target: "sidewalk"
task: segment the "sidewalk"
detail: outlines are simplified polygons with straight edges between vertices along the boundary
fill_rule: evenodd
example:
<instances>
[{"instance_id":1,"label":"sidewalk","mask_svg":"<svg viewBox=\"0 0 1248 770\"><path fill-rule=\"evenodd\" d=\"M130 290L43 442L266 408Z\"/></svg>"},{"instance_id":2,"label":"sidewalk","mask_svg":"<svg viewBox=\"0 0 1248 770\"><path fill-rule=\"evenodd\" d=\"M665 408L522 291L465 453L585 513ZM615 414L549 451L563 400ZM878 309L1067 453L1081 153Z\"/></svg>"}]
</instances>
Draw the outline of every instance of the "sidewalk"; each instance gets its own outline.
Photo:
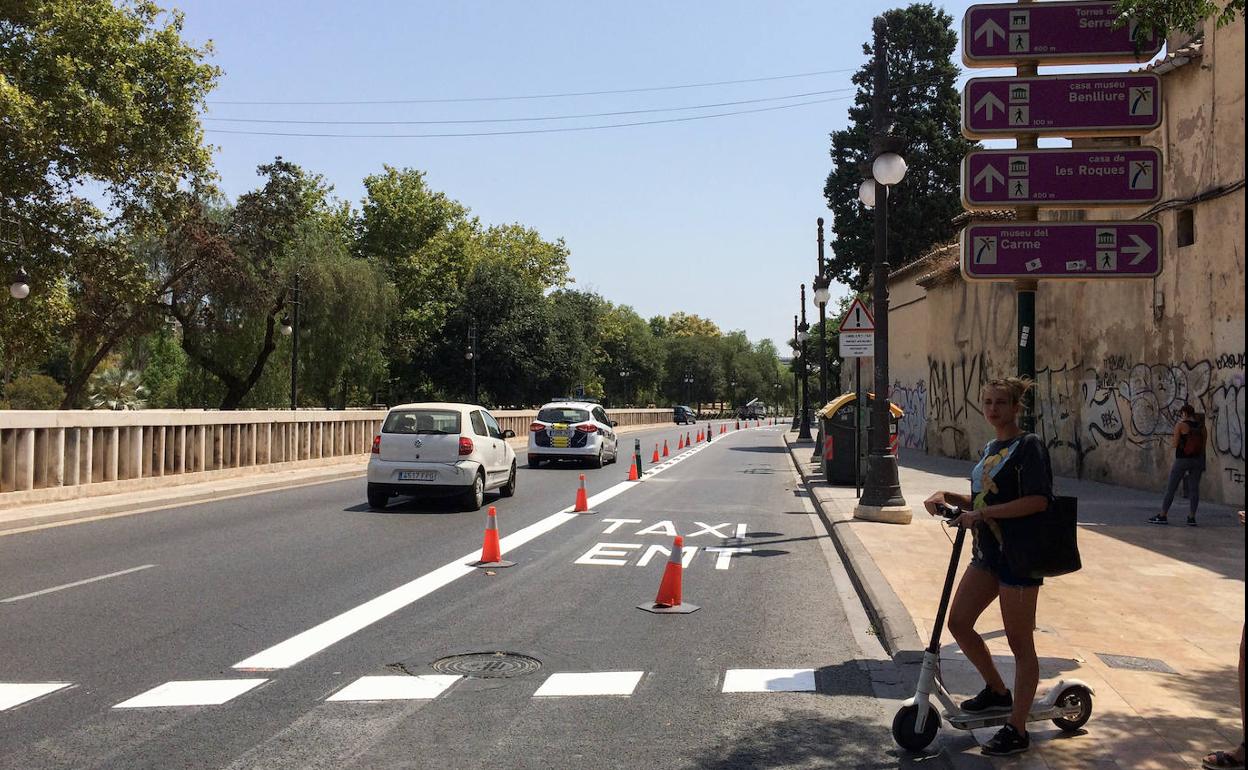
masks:
<instances>
[{"instance_id":1,"label":"sidewalk","mask_svg":"<svg viewBox=\"0 0 1248 770\"><path fill-rule=\"evenodd\" d=\"M1244 605L1245 537L1234 508L1201 502L1196 529L1185 526L1186 500L1176 501L1168 528L1144 523L1159 508L1161 495L1097 482L1057 478L1057 492L1079 497L1081 572L1048 580L1040 593L1036 639L1041 667L1041 694L1060 677L1083 679L1095 689L1094 712L1084 735L1066 738L1050 723L1032 723L1033 750L1018 758L987 763L968 734L945 729L940 740L946 752L984 767L1039 768L1197 769L1206 750L1231 748L1241 742L1236 671ZM951 532L922 509L922 501L937 490L966 491L972 463L910 452L900 457L901 490L915 514L911 525L896 525L853 520L854 488L827 485L811 460L812 443L797 444L794 432L785 438L884 641L896 661L912 664L929 639L951 546ZM942 638L943 677L953 692L974 695L983 684L946 632ZM979 626L1008 683L1012 680L1012 660L995 604L982 616ZM973 733L981 744L994 733L989 729ZM965 548L961 569L970 561Z\"/></svg>"}]
</instances>

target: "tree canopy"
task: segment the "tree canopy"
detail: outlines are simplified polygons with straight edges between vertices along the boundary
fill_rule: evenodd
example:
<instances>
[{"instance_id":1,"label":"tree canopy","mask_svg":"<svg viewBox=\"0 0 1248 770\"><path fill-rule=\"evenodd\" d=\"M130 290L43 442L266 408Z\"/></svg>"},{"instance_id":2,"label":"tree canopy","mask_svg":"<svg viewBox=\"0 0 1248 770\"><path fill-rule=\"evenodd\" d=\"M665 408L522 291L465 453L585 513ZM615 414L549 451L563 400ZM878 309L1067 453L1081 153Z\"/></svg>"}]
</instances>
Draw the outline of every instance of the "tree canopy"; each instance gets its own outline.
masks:
<instances>
[{"instance_id":1,"label":"tree canopy","mask_svg":"<svg viewBox=\"0 0 1248 770\"><path fill-rule=\"evenodd\" d=\"M952 58L958 44L952 16L928 3L920 3L882 13L887 44L886 67L888 73L887 114L894 133L901 139L908 170L903 181L890 190L889 263L896 268L920 257L934 244L946 241L954 235L952 220L961 210L959 170L962 156L977 145L960 136L960 103L956 82L958 69ZM859 165L872 160L872 98L874 91L874 53L870 40L862 47L869 60L851 78L858 87L847 128L831 133L833 167L825 180L824 195L832 214L833 249L828 263L832 278L860 290L865 284L874 255L873 215L858 202L858 189L864 178Z\"/></svg>"}]
</instances>

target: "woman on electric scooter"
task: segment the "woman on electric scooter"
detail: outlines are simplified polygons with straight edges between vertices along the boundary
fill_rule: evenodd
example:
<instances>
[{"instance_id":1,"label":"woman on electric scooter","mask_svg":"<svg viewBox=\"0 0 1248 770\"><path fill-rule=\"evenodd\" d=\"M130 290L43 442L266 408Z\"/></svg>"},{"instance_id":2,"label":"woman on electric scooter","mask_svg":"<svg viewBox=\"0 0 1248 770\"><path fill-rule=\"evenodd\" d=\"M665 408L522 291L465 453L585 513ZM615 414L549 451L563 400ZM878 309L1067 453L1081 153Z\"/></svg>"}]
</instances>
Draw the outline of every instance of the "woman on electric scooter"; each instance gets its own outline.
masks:
<instances>
[{"instance_id":1,"label":"woman on electric scooter","mask_svg":"<svg viewBox=\"0 0 1248 770\"><path fill-rule=\"evenodd\" d=\"M983 754L1001 756L1025 752L1031 745L1025 726L1039 681L1039 668L1033 635L1039 587L1044 580L1011 574L1004 557L999 520L1026 516L1046 510L1052 493L1052 471L1046 447L1037 435L1024 432L1017 424L1024 396L1034 383L1022 378L991 379L981 390L982 413L997 434L972 472L972 495L948 491L935 493L923 503L930 514L937 515L942 504L964 509L956 525L973 529L972 559L959 584L949 612L948 627L959 646L984 679L985 687L977 696L959 704L962 710L973 713L1010 712L1009 721L982 748ZM981 636L974 629L976 621L994 599L998 599L1008 643L1016 660L1013 695L1005 685Z\"/></svg>"}]
</instances>

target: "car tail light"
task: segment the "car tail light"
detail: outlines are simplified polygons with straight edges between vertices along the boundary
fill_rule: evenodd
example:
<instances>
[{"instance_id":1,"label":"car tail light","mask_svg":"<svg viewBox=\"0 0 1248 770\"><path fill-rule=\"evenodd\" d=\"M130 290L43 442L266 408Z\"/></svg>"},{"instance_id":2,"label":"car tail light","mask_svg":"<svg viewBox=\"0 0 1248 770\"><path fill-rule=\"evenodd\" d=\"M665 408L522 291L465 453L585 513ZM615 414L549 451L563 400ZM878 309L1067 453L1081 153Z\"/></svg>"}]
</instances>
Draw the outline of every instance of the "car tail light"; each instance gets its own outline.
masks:
<instances>
[{"instance_id":1,"label":"car tail light","mask_svg":"<svg viewBox=\"0 0 1248 770\"><path fill-rule=\"evenodd\" d=\"M584 423L576 426L576 430L580 432L587 433L594 433L598 431L597 426L592 423Z\"/></svg>"},{"instance_id":2,"label":"car tail light","mask_svg":"<svg viewBox=\"0 0 1248 770\"><path fill-rule=\"evenodd\" d=\"M459 445L458 454L461 456L471 455L474 450L473 440L465 436L461 436L459 440Z\"/></svg>"},{"instance_id":3,"label":"car tail light","mask_svg":"<svg viewBox=\"0 0 1248 770\"><path fill-rule=\"evenodd\" d=\"M532 422L529 427L530 432L539 432L546 429L546 424L539 422Z\"/></svg>"},{"instance_id":4,"label":"car tail light","mask_svg":"<svg viewBox=\"0 0 1248 770\"><path fill-rule=\"evenodd\" d=\"M381 436L376 434L373 441L371 451L372 454L380 454L380 448Z\"/></svg>"}]
</instances>

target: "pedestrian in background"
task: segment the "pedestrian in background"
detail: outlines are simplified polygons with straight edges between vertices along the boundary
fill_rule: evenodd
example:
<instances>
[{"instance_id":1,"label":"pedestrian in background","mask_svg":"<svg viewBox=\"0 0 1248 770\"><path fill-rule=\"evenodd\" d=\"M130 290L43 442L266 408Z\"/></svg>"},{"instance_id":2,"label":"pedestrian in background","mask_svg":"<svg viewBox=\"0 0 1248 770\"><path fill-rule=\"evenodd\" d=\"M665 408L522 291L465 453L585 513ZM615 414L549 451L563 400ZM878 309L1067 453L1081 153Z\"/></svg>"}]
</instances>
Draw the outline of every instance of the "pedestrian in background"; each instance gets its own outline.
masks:
<instances>
[{"instance_id":1,"label":"pedestrian in background","mask_svg":"<svg viewBox=\"0 0 1248 770\"><path fill-rule=\"evenodd\" d=\"M1206 467L1205 451L1206 435L1203 420L1199 419L1195 410L1190 404L1186 404L1179 410L1180 420L1175 426L1172 436L1172 445L1175 451L1174 459L1169 476L1161 513L1148 519L1150 524L1168 525L1168 514L1180 482L1185 482L1188 494L1189 512L1186 523L1190 526L1196 526L1196 513L1199 503L1199 492L1200 478Z\"/></svg>"},{"instance_id":2,"label":"pedestrian in background","mask_svg":"<svg viewBox=\"0 0 1248 770\"><path fill-rule=\"evenodd\" d=\"M937 492L923 503L930 514L937 515L941 504L965 509L956 522L958 526L971 527L974 541L972 559L960 582L949 611L948 627L963 652L986 682L980 694L960 704L961 710L972 713L1010 713L1008 722L980 750L989 756L1003 756L1027 751L1031 742L1025 727L1039 681L1039 664L1033 640L1039 588L1044 579L1012 574L1005 557L1005 545L999 520L1028 516L1046 510L1052 496L1052 469L1046 446L1040 437L1023 431L1016 422L1023 408L1023 396L1034 384L1025 378L992 379L981 390L982 414L997 434L972 472L971 495L953 492ZM992 601L999 600L1003 625L1016 664L1013 693L1007 688L984 641L973 626Z\"/></svg>"}]
</instances>

